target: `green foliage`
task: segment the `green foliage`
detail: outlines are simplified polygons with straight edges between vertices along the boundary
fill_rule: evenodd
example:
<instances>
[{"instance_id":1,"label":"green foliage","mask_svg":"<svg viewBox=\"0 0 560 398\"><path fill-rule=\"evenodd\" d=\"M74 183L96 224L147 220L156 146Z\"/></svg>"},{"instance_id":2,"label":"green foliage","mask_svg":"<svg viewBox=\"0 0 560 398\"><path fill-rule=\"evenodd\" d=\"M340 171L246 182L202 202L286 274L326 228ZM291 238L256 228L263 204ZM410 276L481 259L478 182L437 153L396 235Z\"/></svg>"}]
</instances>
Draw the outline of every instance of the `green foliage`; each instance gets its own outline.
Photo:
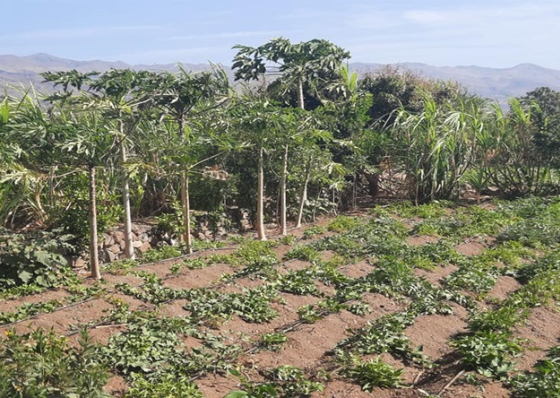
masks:
<instances>
[{"instance_id":1,"label":"green foliage","mask_svg":"<svg viewBox=\"0 0 560 398\"><path fill-rule=\"evenodd\" d=\"M347 310L353 314L361 316L365 316L367 314L372 312L371 308L368 304L361 302L351 303L347 308Z\"/></svg>"},{"instance_id":2,"label":"green foliage","mask_svg":"<svg viewBox=\"0 0 560 398\"><path fill-rule=\"evenodd\" d=\"M125 259L123 260L115 261L108 263L103 266L103 270L111 274L120 275L126 274L130 272L134 269L140 264L137 260Z\"/></svg>"},{"instance_id":3,"label":"green foliage","mask_svg":"<svg viewBox=\"0 0 560 398\"><path fill-rule=\"evenodd\" d=\"M540 361L536 364L534 372L524 372L512 379L511 383L515 392L514 396L518 398L550 398L557 397L560 392L560 347L556 346L550 350L546 359Z\"/></svg>"},{"instance_id":4,"label":"green foliage","mask_svg":"<svg viewBox=\"0 0 560 398\"><path fill-rule=\"evenodd\" d=\"M304 322L310 324L312 324L319 320L323 318L324 314L320 312L319 311L315 306L311 305L307 305L300 307L297 311L299 318Z\"/></svg>"},{"instance_id":5,"label":"green foliage","mask_svg":"<svg viewBox=\"0 0 560 398\"><path fill-rule=\"evenodd\" d=\"M450 199L457 196L461 178L468 169L473 159L472 144L477 131L481 126L480 117L481 111L475 101L464 99L464 103L455 108L449 103L439 105L431 95L426 94L423 101L423 111L418 113L410 112L401 107L392 126L391 136L395 154L402 159L401 167L403 172L410 178L410 184L407 188L417 204L433 200Z\"/></svg>"},{"instance_id":6,"label":"green foliage","mask_svg":"<svg viewBox=\"0 0 560 398\"><path fill-rule=\"evenodd\" d=\"M125 398L203 398L204 396L195 384L190 381L188 377L172 374L165 374L159 377L147 379L138 373L133 375L130 390L126 393Z\"/></svg>"},{"instance_id":7,"label":"green foliage","mask_svg":"<svg viewBox=\"0 0 560 398\"><path fill-rule=\"evenodd\" d=\"M272 247L278 246L278 242L268 241L260 241L248 241L244 243L229 256L225 262L236 266L240 265L256 267L263 267L269 265L275 265L278 261Z\"/></svg>"},{"instance_id":8,"label":"green foliage","mask_svg":"<svg viewBox=\"0 0 560 398\"><path fill-rule=\"evenodd\" d=\"M300 259L298 260L309 261L317 260L319 257L319 252L311 246L307 245L298 245L291 248L284 256L283 260Z\"/></svg>"},{"instance_id":9,"label":"green foliage","mask_svg":"<svg viewBox=\"0 0 560 398\"><path fill-rule=\"evenodd\" d=\"M267 379L271 381L275 388L281 392L280 397L291 398L307 397L311 395L311 393L318 391L323 391L324 387L321 383L311 381L307 379L301 369L290 365L284 365L274 369L267 374Z\"/></svg>"},{"instance_id":10,"label":"green foliage","mask_svg":"<svg viewBox=\"0 0 560 398\"><path fill-rule=\"evenodd\" d=\"M539 217L539 218L523 220L509 227L497 237L498 242L518 241L525 246L537 248L554 246L560 244L560 227L558 224L558 219L549 217Z\"/></svg>"},{"instance_id":11,"label":"green foliage","mask_svg":"<svg viewBox=\"0 0 560 398\"><path fill-rule=\"evenodd\" d=\"M52 287L57 286L67 278L68 268L68 263L63 254L70 253L75 247L68 243L74 236L60 234L60 230L50 232L40 232L33 236L28 236L20 234L0 234L0 288L7 288L22 285L35 285L43 287Z\"/></svg>"},{"instance_id":12,"label":"green foliage","mask_svg":"<svg viewBox=\"0 0 560 398\"><path fill-rule=\"evenodd\" d=\"M358 227L361 223L358 218L345 216L338 216L335 220L331 221L327 227L328 231L336 232L340 233L341 232L347 231L353 228Z\"/></svg>"},{"instance_id":13,"label":"green foliage","mask_svg":"<svg viewBox=\"0 0 560 398\"><path fill-rule=\"evenodd\" d=\"M507 241L487 249L479 255L480 260L486 262L492 262L499 261L503 263L507 266L520 266L522 258L528 260L535 258L535 254L531 249L524 246L519 241Z\"/></svg>"},{"instance_id":14,"label":"green foliage","mask_svg":"<svg viewBox=\"0 0 560 398\"><path fill-rule=\"evenodd\" d=\"M435 235L444 236L448 238L465 238L481 235L494 235L500 231L502 227L510 223L510 217L506 212L498 210L487 210L474 205L470 207L456 210L453 214L447 215L437 218L427 218L413 228L413 233L420 235Z\"/></svg>"},{"instance_id":15,"label":"green foliage","mask_svg":"<svg viewBox=\"0 0 560 398\"><path fill-rule=\"evenodd\" d=\"M509 334L499 333L491 331L481 331L474 334L460 337L453 341L453 345L462 356L463 360L467 366L485 376L500 379L507 377L508 373L514 369L512 361L512 358L520 353L522 349L518 342L510 339Z\"/></svg>"},{"instance_id":16,"label":"green foliage","mask_svg":"<svg viewBox=\"0 0 560 398\"><path fill-rule=\"evenodd\" d=\"M413 323L415 317L412 313L404 312L394 314L385 316L375 321L371 322L365 327L355 331L353 335L339 343L335 349L335 353L342 359L345 351L362 355L375 354L381 354L387 352L401 357L405 359L421 363L425 362L423 355L417 350L412 349L410 341L404 332L405 328Z\"/></svg>"},{"instance_id":17,"label":"green foliage","mask_svg":"<svg viewBox=\"0 0 560 398\"><path fill-rule=\"evenodd\" d=\"M146 282L140 287L133 287L127 283L116 284L114 287L123 293L134 297L146 302L157 304L165 303L174 299L185 298L189 297L191 291L187 289L175 289L163 286L162 280L153 274L145 273L136 273L137 275L142 277Z\"/></svg>"},{"instance_id":18,"label":"green foliage","mask_svg":"<svg viewBox=\"0 0 560 398\"><path fill-rule=\"evenodd\" d=\"M556 161L555 151L547 151L536 145L539 140L535 139L544 131L534 120L533 116L535 109L531 106L527 107L520 100L513 98L510 102L510 109L506 115L499 106L495 106L495 113L490 123L494 138L496 143L490 156L491 172L491 181L503 194L513 197L517 197L532 194L541 195L550 193L556 190L557 180L551 172L550 168Z\"/></svg>"},{"instance_id":19,"label":"green foliage","mask_svg":"<svg viewBox=\"0 0 560 398\"><path fill-rule=\"evenodd\" d=\"M328 228L318 225L307 228L304 232L303 235L304 239L309 239L314 236L326 233Z\"/></svg>"},{"instance_id":20,"label":"green foliage","mask_svg":"<svg viewBox=\"0 0 560 398\"><path fill-rule=\"evenodd\" d=\"M401 217L408 218L418 217L424 219L435 219L443 217L446 213L446 209L453 207L453 203L445 200L441 200L439 201L435 201L425 204L415 205L411 202L403 202L390 206L389 210L393 211L396 214Z\"/></svg>"},{"instance_id":21,"label":"green foliage","mask_svg":"<svg viewBox=\"0 0 560 398\"><path fill-rule=\"evenodd\" d=\"M182 254L181 250L174 246L164 245L158 248L151 249L145 252L142 257L142 261L146 263L152 262L156 262L164 260L181 256Z\"/></svg>"},{"instance_id":22,"label":"green foliage","mask_svg":"<svg viewBox=\"0 0 560 398\"><path fill-rule=\"evenodd\" d=\"M519 325L530 314L524 307L524 303L516 302L506 302L503 305L496 309L483 312L474 313L469 320L469 328L474 332L490 332L503 333L507 334L515 325Z\"/></svg>"},{"instance_id":23,"label":"green foliage","mask_svg":"<svg viewBox=\"0 0 560 398\"><path fill-rule=\"evenodd\" d=\"M61 206L62 203L52 211L50 223L54 229L58 229L74 237L74 242L78 248L82 250L88 247L90 234L89 223L89 183L87 173L78 173L71 176L66 182L64 187L65 193L64 201L67 205ZM105 203L103 210L97 212L97 223L99 236L110 227L116 225L122 217L122 208L119 202L120 197L115 193L109 193L102 189L98 188L96 200L100 203Z\"/></svg>"},{"instance_id":24,"label":"green foliage","mask_svg":"<svg viewBox=\"0 0 560 398\"><path fill-rule=\"evenodd\" d=\"M283 276L277 281L278 287L281 291L299 295L320 295L320 292L315 283L316 270L311 269L303 269L301 270L293 271Z\"/></svg>"},{"instance_id":25,"label":"green foliage","mask_svg":"<svg viewBox=\"0 0 560 398\"><path fill-rule=\"evenodd\" d=\"M269 350L276 351L280 349L288 340L288 337L283 333L266 333L261 336L261 346Z\"/></svg>"},{"instance_id":26,"label":"green foliage","mask_svg":"<svg viewBox=\"0 0 560 398\"><path fill-rule=\"evenodd\" d=\"M458 254L453 245L447 241L441 240L434 243L428 243L418 246L410 248L403 256L403 258L411 267L429 269L438 266L445 266L454 263L456 264L462 262L463 258L462 256Z\"/></svg>"},{"instance_id":27,"label":"green foliage","mask_svg":"<svg viewBox=\"0 0 560 398\"><path fill-rule=\"evenodd\" d=\"M387 388L397 388L401 386L403 369L395 369L390 365L383 362L380 357L376 357L376 358L366 362L359 361L357 364L343 370L342 374L351 379L360 385L364 391L371 391L374 387Z\"/></svg>"},{"instance_id":28,"label":"green foliage","mask_svg":"<svg viewBox=\"0 0 560 398\"><path fill-rule=\"evenodd\" d=\"M154 329L144 325L131 324L126 332L118 333L110 338L108 345L100 349L100 354L109 365L114 369L125 375L130 375L133 373L147 373L163 372L165 368L176 366L183 361L183 354L181 351L183 344L174 331Z\"/></svg>"},{"instance_id":29,"label":"green foliage","mask_svg":"<svg viewBox=\"0 0 560 398\"><path fill-rule=\"evenodd\" d=\"M12 323L21 320L26 319L34 315L41 313L49 313L54 311L63 305L61 301L57 300L49 300L51 301L36 303L25 303L18 307L16 311L10 312L0 312L0 324Z\"/></svg>"},{"instance_id":30,"label":"green foliage","mask_svg":"<svg viewBox=\"0 0 560 398\"><path fill-rule=\"evenodd\" d=\"M13 331L8 331L0 347L0 398L49 397L73 398L77 397L90 398L104 398L109 396L103 392L103 388L109 377L107 370L97 361L95 352L96 348L91 342L86 332L82 331L78 347L70 345L66 338L57 336L53 331L48 332L38 329L27 334L18 335Z\"/></svg>"},{"instance_id":31,"label":"green foliage","mask_svg":"<svg viewBox=\"0 0 560 398\"><path fill-rule=\"evenodd\" d=\"M469 260L464 260L459 269L448 276L445 280L445 285L458 289L466 289L475 293L484 294L489 292L494 286L497 279L501 274L501 270L494 265L473 258Z\"/></svg>"},{"instance_id":32,"label":"green foliage","mask_svg":"<svg viewBox=\"0 0 560 398\"><path fill-rule=\"evenodd\" d=\"M262 289L245 290L243 294L231 293L220 293L213 290L205 289L195 289L191 290L188 296L189 302L184 305L185 309L190 312L191 316L194 320L199 322L208 321L217 321L226 319L233 315L237 315L247 322L262 323L268 322L277 316L277 312L270 307L270 302L277 294L275 290L264 288Z\"/></svg>"},{"instance_id":33,"label":"green foliage","mask_svg":"<svg viewBox=\"0 0 560 398\"><path fill-rule=\"evenodd\" d=\"M278 239L278 242L284 245L289 245L291 246L297 239L297 237L293 235L285 235L287 236L283 236Z\"/></svg>"}]
</instances>

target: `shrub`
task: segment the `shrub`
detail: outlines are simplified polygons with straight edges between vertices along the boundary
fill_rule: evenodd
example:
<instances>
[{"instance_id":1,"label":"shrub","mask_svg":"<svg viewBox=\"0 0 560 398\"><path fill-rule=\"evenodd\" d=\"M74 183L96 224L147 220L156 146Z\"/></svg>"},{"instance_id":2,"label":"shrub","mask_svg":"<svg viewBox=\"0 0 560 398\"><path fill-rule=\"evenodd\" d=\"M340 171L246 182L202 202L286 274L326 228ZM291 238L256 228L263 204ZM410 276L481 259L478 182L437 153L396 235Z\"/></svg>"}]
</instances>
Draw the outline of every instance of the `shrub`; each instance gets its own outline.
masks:
<instances>
[{"instance_id":1,"label":"shrub","mask_svg":"<svg viewBox=\"0 0 560 398\"><path fill-rule=\"evenodd\" d=\"M46 332L40 328L27 334L17 335L13 330L6 333L7 338L1 341L0 356L0 398L29 397L100 398L109 396L103 392L103 387L109 378L109 374L103 365L96 361L95 348L90 341L86 332L82 332L78 347L70 346L66 338L57 336L53 331Z\"/></svg>"},{"instance_id":2,"label":"shrub","mask_svg":"<svg viewBox=\"0 0 560 398\"><path fill-rule=\"evenodd\" d=\"M63 254L73 251L74 247L68 243L74 237L70 235L63 235L56 231L42 232L29 236L18 234L0 234L0 290L15 286L32 284L44 287L58 286L68 270L68 263Z\"/></svg>"}]
</instances>

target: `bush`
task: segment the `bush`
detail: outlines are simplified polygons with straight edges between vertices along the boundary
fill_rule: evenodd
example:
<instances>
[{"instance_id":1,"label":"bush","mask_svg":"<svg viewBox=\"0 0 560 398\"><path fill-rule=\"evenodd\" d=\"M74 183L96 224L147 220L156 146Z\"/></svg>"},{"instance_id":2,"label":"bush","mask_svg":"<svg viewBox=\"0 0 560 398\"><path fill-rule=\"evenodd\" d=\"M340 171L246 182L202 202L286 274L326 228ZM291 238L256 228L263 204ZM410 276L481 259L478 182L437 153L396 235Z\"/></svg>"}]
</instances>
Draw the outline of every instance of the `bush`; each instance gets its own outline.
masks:
<instances>
[{"instance_id":1,"label":"bush","mask_svg":"<svg viewBox=\"0 0 560 398\"><path fill-rule=\"evenodd\" d=\"M1 341L0 356L0 398L28 397L93 398L110 397L102 390L109 377L109 373L95 358L95 347L91 344L87 332L82 332L78 347L70 346L66 338L57 336L52 330L49 332L39 329L28 334L18 335L13 331L6 332L7 338Z\"/></svg>"},{"instance_id":2,"label":"bush","mask_svg":"<svg viewBox=\"0 0 560 398\"><path fill-rule=\"evenodd\" d=\"M35 285L43 287L51 287L59 285L68 270L68 263L63 254L74 251L74 246L68 243L74 236L58 234L61 231L43 232L31 235L0 233L0 289L23 285Z\"/></svg>"}]
</instances>

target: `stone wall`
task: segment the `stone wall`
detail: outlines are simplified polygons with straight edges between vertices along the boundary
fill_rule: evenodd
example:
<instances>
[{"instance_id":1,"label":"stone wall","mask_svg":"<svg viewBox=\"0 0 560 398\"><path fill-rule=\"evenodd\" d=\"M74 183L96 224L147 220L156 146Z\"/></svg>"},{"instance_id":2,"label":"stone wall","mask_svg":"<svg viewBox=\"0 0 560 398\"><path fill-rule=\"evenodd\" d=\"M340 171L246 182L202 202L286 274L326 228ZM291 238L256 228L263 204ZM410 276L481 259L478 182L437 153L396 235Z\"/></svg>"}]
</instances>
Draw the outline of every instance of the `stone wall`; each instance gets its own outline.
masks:
<instances>
[{"instance_id":1,"label":"stone wall","mask_svg":"<svg viewBox=\"0 0 560 398\"><path fill-rule=\"evenodd\" d=\"M203 240L215 240L224 238L230 231L245 232L252 228L247 210L234 207L230 207L222 214L211 214L204 212L193 212L192 217L193 222L192 239ZM145 220L141 222L132 223L132 232L133 246L137 256L161 245L178 245L179 237L157 230L157 220ZM120 225L109 229L105 232L100 243L99 256L100 261L104 263L120 260L124 258L124 247L125 249L123 226Z\"/></svg>"},{"instance_id":2,"label":"stone wall","mask_svg":"<svg viewBox=\"0 0 560 398\"><path fill-rule=\"evenodd\" d=\"M124 248L125 250L124 234L121 227L113 227L104 233L103 240L99 254L100 261L105 263L115 261L124 258ZM132 225L132 236L133 246L136 253L143 253L154 247L156 247L158 242L154 233L154 229L152 224L142 224L138 223Z\"/></svg>"}]
</instances>

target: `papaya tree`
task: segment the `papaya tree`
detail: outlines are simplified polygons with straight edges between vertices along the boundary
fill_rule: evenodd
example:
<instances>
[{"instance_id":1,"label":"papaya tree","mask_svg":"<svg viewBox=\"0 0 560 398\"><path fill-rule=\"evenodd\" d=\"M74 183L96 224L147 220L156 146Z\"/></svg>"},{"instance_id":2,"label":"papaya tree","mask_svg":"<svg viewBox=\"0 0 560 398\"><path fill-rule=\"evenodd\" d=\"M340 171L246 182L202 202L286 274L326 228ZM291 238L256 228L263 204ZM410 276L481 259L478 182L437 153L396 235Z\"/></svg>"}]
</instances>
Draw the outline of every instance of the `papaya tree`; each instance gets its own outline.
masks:
<instances>
[{"instance_id":1,"label":"papaya tree","mask_svg":"<svg viewBox=\"0 0 560 398\"><path fill-rule=\"evenodd\" d=\"M279 129L282 124L282 108L276 104L255 94L247 94L240 98L230 106L230 122L228 127L242 144L240 147L246 150L255 150L257 159L257 191L256 222L257 238L260 240L267 240L264 224L264 161L265 153L273 150L276 142Z\"/></svg>"},{"instance_id":2,"label":"papaya tree","mask_svg":"<svg viewBox=\"0 0 560 398\"><path fill-rule=\"evenodd\" d=\"M333 78L343 61L350 58L350 53L327 40L317 39L293 44L287 39L280 37L271 40L263 45L256 47L237 45L232 47L238 51L234 58L232 67L235 71L235 79L249 81L258 79L271 71L278 76L277 80L284 93L291 88L295 88L297 92L297 106L305 110L305 100L304 87L306 83L311 87L327 83L329 78Z\"/></svg>"},{"instance_id":3,"label":"papaya tree","mask_svg":"<svg viewBox=\"0 0 560 398\"><path fill-rule=\"evenodd\" d=\"M344 60L350 58L350 53L327 40L317 39L293 44L287 39L281 37L274 39L258 47L254 47L239 45L234 46L238 51L234 58L232 67L235 71L235 79L247 81L256 80L271 72L278 77L270 86L280 92L280 97L284 96L291 90L295 88L297 95L297 107L306 110L304 87L305 85L315 91L319 91L319 87L326 88L334 80L338 80L338 71ZM283 145L283 168L281 182L281 206L280 210L281 229L283 234L287 233L286 219L287 207L285 197L287 166L290 144L290 140L286 140ZM305 202L306 198L301 197L300 202Z\"/></svg>"},{"instance_id":4,"label":"papaya tree","mask_svg":"<svg viewBox=\"0 0 560 398\"><path fill-rule=\"evenodd\" d=\"M144 116L144 112L153 102L150 96L145 93L148 79L154 74L146 71L139 72L128 69L113 69L100 75L91 82L89 91L93 94L96 103L100 104L105 111L105 115L113 121L111 130L118 144L120 156L121 184L124 215L124 229L125 257L133 259L135 255L132 244L132 214L130 202L130 183L127 168L129 161L130 148L134 143L138 125Z\"/></svg>"},{"instance_id":5,"label":"papaya tree","mask_svg":"<svg viewBox=\"0 0 560 398\"><path fill-rule=\"evenodd\" d=\"M214 68L212 72L203 72L195 74L190 74L181 67L179 74L163 73L156 75L150 83L156 106L164 110L165 115L175 122L177 133L180 138L180 145L174 149L184 148L180 151L175 151L178 156L175 160L184 169L181 173L181 200L183 212L183 239L188 253L192 253L190 217L189 181L189 172L191 168L199 165L205 161L194 156L200 150L193 150L202 137L195 135L201 130L192 128L195 123L194 119L213 110L225 100L229 92L229 84L225 72L221 69Z\"/></svg>"}]
</instances>

